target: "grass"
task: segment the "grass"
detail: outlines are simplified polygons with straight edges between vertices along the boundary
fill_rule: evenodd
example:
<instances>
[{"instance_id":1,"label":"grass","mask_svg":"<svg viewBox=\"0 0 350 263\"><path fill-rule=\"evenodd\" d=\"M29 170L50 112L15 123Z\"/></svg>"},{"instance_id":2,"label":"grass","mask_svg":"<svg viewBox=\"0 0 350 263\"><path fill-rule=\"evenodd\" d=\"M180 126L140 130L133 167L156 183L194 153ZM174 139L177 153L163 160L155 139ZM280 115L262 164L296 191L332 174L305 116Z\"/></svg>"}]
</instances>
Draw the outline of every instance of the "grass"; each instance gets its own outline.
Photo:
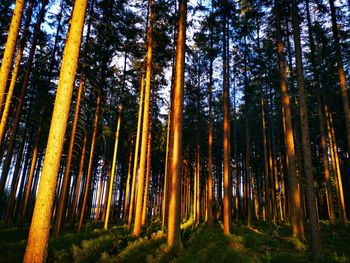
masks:
<instances>
[{"instance_id":1,"label":"grass","mask_svg":"<svg viewBox=\"0 0 350 263\"><path fill-rule=\"evenodd\" d=\"M155 220L144 227L140 238L135 238L125 226L119 225L113 227L107 231L103 230L101 224L88 224L79 234L68 230L63 231L59 238L50 240L48 256L48 262L180 262L199 262L281 262L285 263L292 262L311 262L310 246L308 242L309 236L302 242L291 238L290 226L286 224L272 227L262 222L248 228L243 222L233 224L232 235L226 236L222 232L220 222L210 227L204 223L196 227L192 219L181 223L182 246L178 248L169 248L166 244L166 235L161 229L159 221ZM332 225L327 222L320 222L324 258L323 262L350 262L350 226ZM0 226L0 262L21 262L23 257L27 235L27 231L18 232L16 228Z\"/></svg>"}]
</instances>

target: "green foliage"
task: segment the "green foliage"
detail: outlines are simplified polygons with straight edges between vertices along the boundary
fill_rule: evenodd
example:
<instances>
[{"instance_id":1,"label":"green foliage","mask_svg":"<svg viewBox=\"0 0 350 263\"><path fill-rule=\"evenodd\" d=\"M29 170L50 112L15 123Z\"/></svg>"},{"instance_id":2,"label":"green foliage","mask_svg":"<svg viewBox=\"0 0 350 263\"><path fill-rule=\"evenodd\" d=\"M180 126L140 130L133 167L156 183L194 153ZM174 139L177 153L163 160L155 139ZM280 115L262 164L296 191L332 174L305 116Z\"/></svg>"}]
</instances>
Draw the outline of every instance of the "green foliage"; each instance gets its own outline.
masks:
<instances>
[{"instance_id":1,"label":"green foliage","mask_svg":"<svg viewBox=\"0 0 350 263\"><path fill-rule=\"evenodd\" d=\"M96 261L100 256L101 251L107 251L112 248L114 239L109 235L107 234L108 235L103 235L98 238L89 240L84 240L81 244L80 246L74 245L72 247L72 251L73 261L76 262L96 262Z\"/></svg>"},{"instance_id":2,"label":"green foliage","mask_svg":"<svg viewBox=\"0 0 350 263\"><path fill-rule=\"evenodd\" d=\"M113 226L109 231L101 230L101 225L91 223L82 233L68 232L63 232L59 238L50 240L48 262L153 262L216 262L265 262L311 262L309 238L307 234L305 241L294 240L291 236L291 230L289 224L283 224L275 226L262 222L248 228L244 223L234 223L231 236L226 236L222 233L220 222L215 224L211 227L205 224L196 227L192 220L183 221L181 225L182 230L182 246L177 248L168 247L166 243L166 234L160 230L160 223L157 219L152 221L143 228L142 237L135 239L127 228L121 225ZM337 262L341 263L350 261L350 253L348 246L350 239L350 226L332 225L326 222L321 222L322 243L324 254L323 262ZM27 232L17 232L16 228L0 226L0 262L21 262L23 257Z\"/></svg>"}]
</instances>

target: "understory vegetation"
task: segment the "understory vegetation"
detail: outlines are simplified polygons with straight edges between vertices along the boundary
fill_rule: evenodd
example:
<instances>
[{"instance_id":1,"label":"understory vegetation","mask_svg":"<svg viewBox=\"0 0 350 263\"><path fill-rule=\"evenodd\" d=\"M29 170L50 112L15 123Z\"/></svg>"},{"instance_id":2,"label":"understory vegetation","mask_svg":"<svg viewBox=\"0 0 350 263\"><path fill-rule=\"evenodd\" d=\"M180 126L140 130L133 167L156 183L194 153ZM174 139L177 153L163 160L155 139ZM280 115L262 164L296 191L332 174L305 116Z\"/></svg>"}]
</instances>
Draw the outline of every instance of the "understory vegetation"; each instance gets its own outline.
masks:
<instances>
[{"instance_id":1,"label":"understory vegetation","mask_svg":"<svg viewBox=\"0 0 350 263\"><path fill-rule=\"evenodd\" d=\"M159 221L153 221L143 228L142 236L136 239L125 225L117 225L108 230L102 230L100 224L88 224L84 230L79 233L67 229L59 238L50 240L48 256L48 262L161 262L285 262L310 262L311 256L308 237L303 241L294 240L291 236L291 230L288 224L270 226L266 223L259 223L251 227L247 227L244 221L233 224L233 230L231 236L225 236L221 230L222 222L217 222L211 227L204 223L197 226L190 220L182 223L181 237L183 242L180 248L169 248L166 243L166 235L161 229ZM350 252L348 248L350 241L350 227L336 224L332 225L327 222L321 222L322 243L325 255L323 262L350 262ZM15 227L0 227L0 262L22 262L27 236L27 229L19 233Z\"/></svg>"}]
</instances>

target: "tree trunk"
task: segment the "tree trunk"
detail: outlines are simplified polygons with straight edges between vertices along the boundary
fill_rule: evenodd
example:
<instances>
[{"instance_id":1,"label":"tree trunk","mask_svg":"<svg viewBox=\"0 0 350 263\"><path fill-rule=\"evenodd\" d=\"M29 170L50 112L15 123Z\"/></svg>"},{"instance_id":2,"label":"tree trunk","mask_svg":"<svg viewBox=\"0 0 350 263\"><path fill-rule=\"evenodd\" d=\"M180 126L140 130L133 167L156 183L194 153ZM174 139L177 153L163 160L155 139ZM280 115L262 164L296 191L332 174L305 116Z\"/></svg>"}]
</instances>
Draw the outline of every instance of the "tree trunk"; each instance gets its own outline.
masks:
<instances>
[{"instance_id":1,"label":"tree trunk","mask_svg":"<svg viewBox=\"0 0 350 263\"><path fill-rule=\"evenodd\" d=\"M227 24L226 10L227 1L224 1L223 8L224 15L223 24L223 101L224 105L223 112L223 156L224 160L223 165L224 173L223 171L224 191L224 214L223 212L224 220L224 235L230 235L231 219L231 191L230 168L230 139L229 130L230 132L229 124L229 93L227 79L227 53L226 49L227 47L226 42L227 38L226 34L227 32L226 28Z\"/></svg>"},{"instance_id":2,"label":"tree trunk","mask_svg":"<svg viewBox=\"0 0 350 263\"><path fill-rule=\"evenodd\" d=\"M20 94L18 100L17 108L15 116L13 123L12 131L9 144L6 158L3 167L2 174L0 182L0 199L2 197L5 185L7 179L13 152L14 144L19 124L25 93L25 91L28 85L32 64L34 58L36 47L37 41L39 36L41 23L43 19L45 11L45 6L43 5L40 11L37 22L34 32L32 43L28 59L25 70L25 75L23 80L21 89ZM3 95L0 86L0 100L1 102L1 96ZM0 104L2 106L2 101Z\"/></svg>"},{"instance_id":3,"label":"tree trunk","mask_svg":"<svg viewBox=\"0 0 350 263\"><path fill-rule=\"evenodd\" d=\"M80 217L78 229L78 232L80 232L83 222L85 218L87 207L89 191L90 190L92 173L93 166L94 160L95 147L96 143L100 116L101 100L101 95L102 91L100 89L98 92L96 105L96 109L94 121L92 138L91 143L90 153L89 157L88 170L86 178L84 196L81 212Z\"/></svg>"},{"instance_id":4,"label":"tree trunk","mask_svg":"<svg viewBox=\"0 0 350 263\"><path fill-rule=\"evenodd\" d=\"M35 169L37 162L37 157L39 149L40 138L42 129L42 117L41 117L39 122L38 129L36 133L34 144L34 148L32 156L32 159L29 172L28 179L25 189L24 201L23 202L18 222L18 230L22 230L25 217L28 210L28 204L31 191L32 185Z\"/></svg>"},{"instance_id":5,"label":"tree trunk","mask_svg":"<svg viewBox=\"0 0 350 263\"><path fill-rule=\"evenodd\" d=\"M171 157L170 164L169 196L168 225L167 242L169 246L180 246L181 242L180 231L180 186L182 170L182 160L181 156L182 150L182 114L183 108L184 86L185 55L186 27L187 0L179 0L178 32L176 48L176 55L174 84L173 88L174 92L172 112L171 126L173 137L171 137L173 145L170 153Z\"/></svg>"},{"instance_id":6,"label":"tree trunk","mask_svg":"<svg viewBox=\"0 0 350 263\"><path fill-rule=\"evenodd\" d=\"M287 89L287 75L284 54L283 53L284 46L282 41L281 22L281 7L279 1L280 0L276 0L276 4L275 8L276 14L277 40L277 50L279 67L280 77L281 96L282 104L282 113L284 125L284 134L286 149L288 170L288 174L290 193L291 215L291 222L293 233L293 237L303 238L304 231L301 218L301 214L300 193L298 188L297 179L295 157L295 153L293 133L292 124L292 119L290 107L290 101Z\"/></svg>"},{"instance_id":7,"label":"tree trunk","mask_svg":"<svg viewBox=\"0 0 350 263\"><path fill-rule=\"evenodd\" d=\"M141 128L143 107L144 91L144 72L142 72L141 77L140 98L139 102L138 121L137 131L136 138L135 149L134 158L133 173L132 182L131 193L129 210L128 219L128 227L130 230L131 226L134 212L135 196L135 191L137 178L138 162L139 150L140 138Z\"/></svg>"},{"instance_id":8,"label":"tree trunk","mask_svg":"<svg viewBox=\"0 0 350 263\"><path fill-rule=\"evenodd\" d=\"M22 159L23 154L25 145L27 132L25 130L24 133L22 137L20 145L21 145L20 148L17 153L17 156L15 168L13 175L10 194L6 210L5 219L5 225L12 221L14 210L14 206L17 189L21 167ZM19 195L21 194L20 192Z\"/></svg>"},{"instance_id":9,"label":"tree trunk","mask_svg":"<svg viewBox=\"0 0 350 263\"><path fill-rule=\"evenodd\" d=\"M0 70L0 105L3 104L5 92L9 75L16 46L16 43L18 35L21 22L21 19L25 3L25 0L16 0L15 9L14 9L9 30L7 39Z\"/></svg>"},{"instance_id":10,"label":"tree trunk","mask_svg":"<svg viewBox=\"0 0 350 263\"><path fill-rule=\"evenodd\" d=\"M115 171L116 173L117 154L119 138L120 126L122 110L122 105L120 104L118 111L118 118L116 132L115 137L115 141L113 157L111 174L110 178L110 182L111 182L108 189L109 195L108 193L107 207L105 219L104 224L104 229L108 229L108 225L110 210L112 197L114 181ZM121 192L121 187L120 190Z\"/></svg>"},{"instance_id":11,"label":"tree trunk","mask_svg":"<svg viewBox=\"0 0 350 263\"><path fill-rule=\"evenodd\" d=\"M208 130L208 165L207 170L208 168L207 185L207 202L206 206L207 208L206 219L209 226L213 225L212 224L212 220L213 214L212 210L213 188L213 173L212 169L213 163L212 158L213 138L212 126L213 118L212 105L213 81L213 59L214 61L213 54L213 17L212 19L213 13L211 9L210 18L210 49L209 54L210 58L209 71L209 82L208 93L209 97L208 102L209 109Z\"/></svg>"},{"instance_id":12,"label":"tree trunk","mask_svg":"<svg viewBox=\"0 0 350 263\"><path fill-rule=\"evenodd\" d=\"M86 66L86 56L87 50L85 49L84 55L84 59L80 76L75 108L70 140L67 159L65 167L65 173L64 173L62 189L59 201L58 210L54 226L53 235L54 237L58 237L61 226L64 221L63 214L66 207L66 201L68 197L68 184L70 180L70 169L73 155L73 151L75 143L76 130L79 116L79 112L81 99L83 90L84 80L84 73ZM88 47L90 33L93 8L93 1L91 4L90 11L89 20L86 37L86 44Z\"/></svg>"},{"instance_id":13,"label":"tree trunk","mask_svg":"<svg viewBox=\"0 0 350 263\"><path fill-rule=\"evenodd\" d=\"M302 136L302 144L304 165L304 169L306 185L306 196L311 235L313 256L315 261L319 260L322 256L321 239L318 219L316 207L316 202L314 190L314 184L311 149L310 138L307 103L306 101L304 87L304 77L301 46L299 26L297 5L296 0L292 0L292 10L293 30L295 50L298 89L299 97L300 117Z\"/></svg>"},{"instance_id":14,"label":"tree trunk","mask_svg":"<svg viewBox=\"0 0 350 263\"><path fill-rule=\"evenodd\" d=\"M22 60L23 52L27 41L27 37L31 20L32 13L33 7L33 0L31 0L28 9L26 13L26 18L24 27L23 34L21 38L17 53L15 63L13 70L9 88L7 92L6 100L5 104L4 109L1 116L0 131L0 145L3 144L4 134L9 113L13 94L15 87L20 66L20 64ZM2 104L0 107L0 112L2 108Z\"/></svg>"},{"instance_id":15,"label":"tree trunk","mask_svg":"<svg viewBox=\"0 0 350 263\"><path fill-rule=\"evenodd\" d=\"M77 183L75 189L74 197L73 202L72 214L71 218L71 222L70 222L72 227L74 226L74 222L76 217L76 209L78 206L78 201L80 190L81 183L83 175L83 170L85 158L86 150L87 137L87 133L85 132L84 134L83 145L81 149L81 154L79 166L79 170L77 176Z\"/></svg>"},{"instance_id":16,"label":"tree trunk","mask_svg":"<svg viewBox=\"0 0 350 263\"><path fill-rule=\"evenodd\" d=\"M134 236L140 236L141 232L142 208L143 197L144 191L144 178L146 165L147 149L148 132L149 118L149 106L151 85L152 69L153 35L153 29L154 7L154 0L150 0L150 13L148 33L147 53L146 76L145 90L144 107L143 114L142 135L141 142L140 163L140 167L138 181L138 187L135 214L135 221L133 233Z\"/></svg>"},{"instance_id":17,"label":"tree trunk","mask_svg":"<svg viewBox=\"0 0 350 263\"><path fill-rule=\"evenodd\" d=\"M347 83L346 76L345 74L343 65L341 48L340 43L338 29L336 14L336 10L334 4L334 0L329 0L330 6L332 26L332 30L333 34L335 50L337 65L339 78L339 82L341 90L341 93L343 105L346 128L347 140L348 152L350 152L350 114L349 101L347 87Z\"/></svg>"},{"instance_id":18,"label":"tree trunk","mask_svg":"<svg viewBox=\"0 0 350 263\"><path fill-rule=\"evenodd\" d=\"M152 116L149 123L149 130L147 148L147 159L146 178L145 189L143 198L142 217L141 224L142 226L146 224L147 216L147 208L148 204L147 204L149 192L150 177L151 169L151 154L152 134ZM154 94L152 94L152 105L154 102L154 98L155 100ZM152 110L150 113L151 117L152 115ZM154 89L153 92L151 93L154 93Z\"/></svg>"},{"instance_id":19,"label":"tree trunk","mask_svg":"<svg viewBox=\"0 0 350 263\"><path fill-rule=\"evenodd\" d=\"M130 188L130 180L131 174L132 156L132 152L130 149L128 165L128 169L126 183L125 197L124 200L123 217L124 221L126 221L128 208L129 208L129 204Z\"/></svg>"},{"instance_id":20,"label":"tree trunk","mask_svg":"<svg viewBox=\"0 0 350 263\"><path fill-rule=\"evenodd\" d=\"M308 31L309 42L311 54L311 60L313 75L313 79L315 84L317 96L317 107L321 140L322 157L323 167L324 165L324 170L326 185L327 198L328 216L331 223L335 223L335 218L333 198L332 187L330 177L330 172L328 154L328 150L325 126L324 119L325 121L321 97L320 84L319 74L318 74L315 55L315 47L312 29L310 13L309 8L309 0L306 0L306 4Z\"/></svg>"},{"instance_id":21,"label":"tree trunk","mask_svg":"<svg viewBox=\"0 0 350 263\"><path fill-rule=\"evenodd\" d=\"M87 4L87 0L75 0L71 21L71 26L67 38L60 74L57 92L46 151L42 173L36 202L25 253L24 258L24 262L45 262L47 257L47 252L49 237L49 231L55 192L58 171L60 163L68 117L73 88L74 78L77 66L82 33L83 29L86 8Z\"/></svg>"}]
</instances>

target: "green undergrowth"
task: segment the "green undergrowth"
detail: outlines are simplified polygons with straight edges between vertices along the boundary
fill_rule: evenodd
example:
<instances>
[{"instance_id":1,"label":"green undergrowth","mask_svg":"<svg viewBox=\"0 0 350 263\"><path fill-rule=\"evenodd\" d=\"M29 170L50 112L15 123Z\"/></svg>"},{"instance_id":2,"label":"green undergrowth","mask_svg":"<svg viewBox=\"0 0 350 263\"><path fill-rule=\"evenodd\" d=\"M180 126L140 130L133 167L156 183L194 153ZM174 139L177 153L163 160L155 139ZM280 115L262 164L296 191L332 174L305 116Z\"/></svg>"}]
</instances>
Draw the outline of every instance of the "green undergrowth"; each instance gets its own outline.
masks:
<instances>
[{"instance_id":1,"label":"green undergrowth","mask_svg":"<svg viewBox=\"0 0 350 263\"><path fill-rule=\"evenodd\" d=\"M244 222L234 223L231 235L227 236L223 234L221 222L216 222L210 227L204 223L198 226L191 220L181 222L181 232L182 246L175 248L169 248L166 244L166 234L161 228L161 221L154 220L143 227L141 237L137 238L133 237L130 230L124 225L111 226L109 230L103 230L102 224L96 224L88 223L79 234L66 227L58 239L50 238L48 262L156 262L192 262L196 263L205 262L263 262L280 262L284 263L293 262L311 262L309 236L303 241L296 240L291 237L291 230L289 224L283 224L276 226L271 226L265 223L257 223L248 228ZM321 222L321 235L324 255L320 262L350 262L350 226L332 225L327 222ZM15 227L0 226L0 262L22 262L28 230L19 233Z\"/></svg>"}]
</instances>

